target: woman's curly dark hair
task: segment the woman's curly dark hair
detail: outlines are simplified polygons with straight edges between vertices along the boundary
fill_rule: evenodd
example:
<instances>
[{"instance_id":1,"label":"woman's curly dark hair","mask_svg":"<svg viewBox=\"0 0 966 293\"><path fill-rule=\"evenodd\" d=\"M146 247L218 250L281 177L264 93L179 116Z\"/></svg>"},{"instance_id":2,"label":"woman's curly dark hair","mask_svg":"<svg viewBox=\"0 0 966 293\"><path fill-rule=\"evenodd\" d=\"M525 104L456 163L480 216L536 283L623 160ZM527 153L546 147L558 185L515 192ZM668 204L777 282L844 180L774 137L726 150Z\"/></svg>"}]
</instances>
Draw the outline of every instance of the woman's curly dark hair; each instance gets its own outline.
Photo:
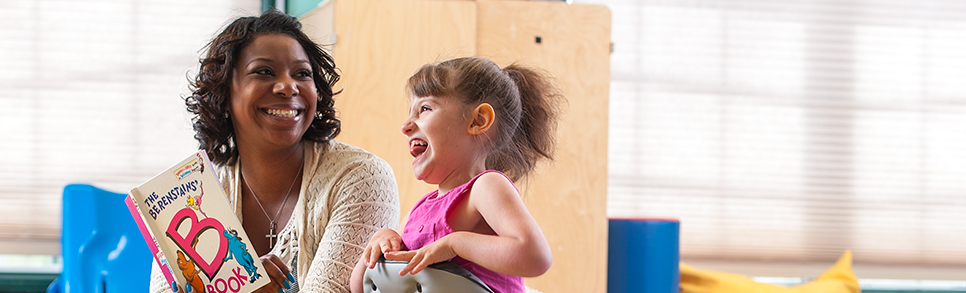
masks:
<instances>
[{"instance_id":1,"label":"woman's curly dark hair","mask_svg":"<svg viewBox=\"0 0 966 293\"><path fill-rule=\"evenodd\" d=\"M339 79L333 58L301 31L301 25L297 19L277 10L268 10L259 17L241 17L231 23L206 46L207 56L201 59L199 74L191 84L192 94L185 99L187 110L195 115L192 119L193 125L200 148L205 150L215 164L233 164L237 158L238 152L234 136L234 130L230 119L226 114L229 109L232 72L240 52L258 36L269 34L283 34L291 36L299 42L309 58L317 91L317 111L309 128L303 135L302 139L319 142L327 142L337 136L341 130L341 122L337 119L333 96L335 95L332 88Z\"/></svg>"}]
</instances>

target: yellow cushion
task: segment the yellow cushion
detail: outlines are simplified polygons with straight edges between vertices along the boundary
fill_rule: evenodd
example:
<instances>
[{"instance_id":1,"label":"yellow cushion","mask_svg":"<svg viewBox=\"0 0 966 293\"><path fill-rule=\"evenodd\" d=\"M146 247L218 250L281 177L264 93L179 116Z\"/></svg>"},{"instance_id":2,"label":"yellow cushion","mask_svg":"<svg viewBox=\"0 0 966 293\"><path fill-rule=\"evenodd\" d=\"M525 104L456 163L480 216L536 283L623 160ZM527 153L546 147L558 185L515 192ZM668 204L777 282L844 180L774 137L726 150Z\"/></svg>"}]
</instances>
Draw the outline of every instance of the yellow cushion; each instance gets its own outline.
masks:
<instances>
[{"instance_id":1,"label":"yellow cushion","mask_svg":"<svg viewBox=\"0 0 966 293\"><path fill-rule=\"evenodd\" d=\"M720 293L801 293L813 292L830 293L859 293L860 289L857 279L851 268L852 256L850 251L846 251L840 258L837 263L817 278L807 283L792 287L788 287L756 282L750 278L740 275L723 272L696 269L680 262L680 271L681 275L680 284L682 293L705 293L709 292Z\"/></svg>"}]
</instances>

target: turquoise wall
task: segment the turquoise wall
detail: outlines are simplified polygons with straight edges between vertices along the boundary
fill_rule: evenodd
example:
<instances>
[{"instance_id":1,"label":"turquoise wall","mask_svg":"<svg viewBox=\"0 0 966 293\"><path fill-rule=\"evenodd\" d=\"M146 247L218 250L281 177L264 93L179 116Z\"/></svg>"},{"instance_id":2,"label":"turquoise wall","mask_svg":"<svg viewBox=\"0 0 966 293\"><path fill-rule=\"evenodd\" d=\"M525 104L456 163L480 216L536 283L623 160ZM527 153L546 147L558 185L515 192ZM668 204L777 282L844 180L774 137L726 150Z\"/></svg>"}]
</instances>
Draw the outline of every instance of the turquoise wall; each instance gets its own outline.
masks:
<instances>
[{"instance_id":1,"label":"turquoise wall","mask_svg":"<svg viewBox=\"0 0 966 293\"><path fill-rule=\"evenodd\" d=\"M287 0L285 4L285 10L287 14L297 17L299 17L317 7L323 0ZM262 0L262 11L267 11L267 10L275 8L275 0Z\"/></svg>"}]
</instances>

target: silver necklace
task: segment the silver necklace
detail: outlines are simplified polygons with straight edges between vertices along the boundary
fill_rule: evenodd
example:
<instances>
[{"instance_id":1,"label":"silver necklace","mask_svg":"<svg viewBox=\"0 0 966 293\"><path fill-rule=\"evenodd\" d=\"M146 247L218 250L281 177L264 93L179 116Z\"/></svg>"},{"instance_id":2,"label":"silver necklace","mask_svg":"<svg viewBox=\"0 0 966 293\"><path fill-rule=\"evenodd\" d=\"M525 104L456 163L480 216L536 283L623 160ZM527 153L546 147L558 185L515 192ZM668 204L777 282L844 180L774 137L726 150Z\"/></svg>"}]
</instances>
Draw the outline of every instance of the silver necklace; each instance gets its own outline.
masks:
<instances>
[{"instance_id":1,"label":"silver necklace","mask_svg":"<svg viewBox=\"0 0 966 293\"><path fill-rule=\"evenodd\" d=\"M266 218L270 220L270 231L265 237L269 239L269 246L270 248L274 247L274 241L278 236L275 232L276 226L276 222L286 202L290 195L295 183L298 179L301 173L304 166L304 160L303 160L298 172L295 177L282 202L273 220L267 212L264 208L254 191L251 187L247 180L242 175L242 180L250 190L256 202L263 212L265 214Z\"/></svg>"}]
</instances>

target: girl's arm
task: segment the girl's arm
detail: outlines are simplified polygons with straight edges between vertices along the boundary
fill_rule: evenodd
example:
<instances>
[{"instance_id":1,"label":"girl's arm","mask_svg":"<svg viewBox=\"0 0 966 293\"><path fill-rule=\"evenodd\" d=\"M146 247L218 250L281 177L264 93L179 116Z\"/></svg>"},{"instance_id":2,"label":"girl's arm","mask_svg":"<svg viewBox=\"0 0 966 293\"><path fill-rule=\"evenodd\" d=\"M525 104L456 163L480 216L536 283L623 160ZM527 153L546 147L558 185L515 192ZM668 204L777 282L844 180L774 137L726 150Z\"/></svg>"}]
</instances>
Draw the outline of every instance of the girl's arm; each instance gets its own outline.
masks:
<instances>
[{"instance_id":1,"label":"girl's arm","mask_svg":"<svg viewBox=\"0 0 966 293\"><path fill-rule=\"evenodd\" d=\"M388 252L397 251L404 249L404 245L401 236L397 231L390 229L381 229L374 234L365 248L362 255L353 270L350 279L350 292L355 293L362 293L364 277L366 269L370 269L375 267L379 257Z\"/></svg>"},{"instance_id":2,"label":"girl's arm","mask_svg":"<svg viewBox=\"0 0 966 293\"><path fill-rule=\"evenodd\" d=\"M451 259L457 255L496 272L523 277L533 277L541 275L548 270L552 262L552 256L549 245L541 230L526 208L515 187L506 177L497 173L487 173L478 178L470 192L466 208L456 212L470 213L470 217L477 216L497 235L490 235L466 231L458 231L444 237L429 245L415 251L386 254L389 259L410 260L410 264L399 273L417 273L430 264ZM457 217L468 215L453 215Z\"/></svg>"}]
</instances>

